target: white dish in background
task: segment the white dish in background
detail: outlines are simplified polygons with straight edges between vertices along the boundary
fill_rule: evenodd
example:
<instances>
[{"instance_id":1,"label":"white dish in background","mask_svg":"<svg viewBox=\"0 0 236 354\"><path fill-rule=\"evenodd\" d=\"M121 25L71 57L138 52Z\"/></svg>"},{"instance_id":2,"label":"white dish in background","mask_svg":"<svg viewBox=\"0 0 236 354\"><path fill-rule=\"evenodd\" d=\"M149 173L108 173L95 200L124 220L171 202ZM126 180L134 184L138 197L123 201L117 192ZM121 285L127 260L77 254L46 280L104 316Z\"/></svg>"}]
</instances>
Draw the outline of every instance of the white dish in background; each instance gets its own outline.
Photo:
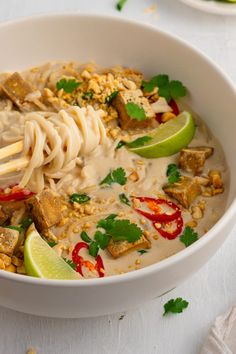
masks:
<instances>
[{"instance_id":1,"label":"white dish in background","mask_svg":"<svg viewBox=\"0 0 236 354\"><path fill-rule=\"evenodd\" d=\"M236 15L236 2L235 4L227 3L220 2L212 0L211 1L205 0L179 0L182 2L196 9L206 12L214 14L223 15Z\"/></svg>"},{"instance_id":2,"label":"white dish in background","mask_svg":"<svg viewBox=\"0 0 236 354\"><path fill-rule=\"evenodd\" d=\"M150 26L114 17L76 14L71 15L65 14L29 18L0 25L1 56L0 71L20 70L52 60L78 60L82 62L93 60L105 67L118 64L135 67L143 71L146 76L152 76L158 72L167 73L173 78L177 78L184 82L191 94L187 103L204 118L214 134L221 141L232 177L236 175L236 154L235 135L236 127L235 112L236 90L229 78L208 58L196 49L177 38ZM50 317L72 318L97 316L126 310L140 306L146 301L161 295L177 286L204 265L221 246L235 223L236 211L236 178L231 178L227 203L227 209L219 221L198 241L184 250L158 263L133 272L97 279L90 279L82 281L50 280L29 277L0 270L0 305L23 312Z\"/></svg>"}]
</instances>

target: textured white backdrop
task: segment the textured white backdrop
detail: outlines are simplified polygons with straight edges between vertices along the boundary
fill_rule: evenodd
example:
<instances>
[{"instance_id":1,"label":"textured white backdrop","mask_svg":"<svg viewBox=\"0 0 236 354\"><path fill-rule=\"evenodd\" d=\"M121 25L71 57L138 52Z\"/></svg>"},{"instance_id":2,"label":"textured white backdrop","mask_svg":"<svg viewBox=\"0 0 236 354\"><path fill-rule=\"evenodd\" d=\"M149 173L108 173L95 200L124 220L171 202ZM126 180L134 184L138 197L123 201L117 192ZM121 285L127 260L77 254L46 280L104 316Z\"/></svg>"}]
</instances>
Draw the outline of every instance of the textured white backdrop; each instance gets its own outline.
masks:
<instances>
[{"instance_id":1,"label":"textured white backdrop","mask_svg":"<svg viewBox=\"0 0 236 354\"><path fill-rule=\"evenodd\" d=\"M231 234L227 241L213 259L201 270L176 290L160 299L145 304L140 308L134 311L127 312L123 320L119 320L121 314L114 315L93 319L71 320L59 320L39 318L0 308L0 354L24 354L27 348L31 346L37 348L39 354L161 354L198 354L203 341L212 322L217 315L227 310L229 306L236 302L236 279L235 275L236 263L236 229ZM7 20L42 13L70 11L75 12L103 13L130 18L149 23L176 34L192 43L206 53L225 69L228 74L236 81L236 18L219 17L202 13L191 9L175 0L129 0L124 10L120 15L114 8L115 0L0 0L0 21ZM190 303L189 309L179 315L162 318L163 305L169 298L181 296L187 299ZM144 9L153 4L157 4L158 12L151 14L144 13Z\"/></svg>"}]
</instances>

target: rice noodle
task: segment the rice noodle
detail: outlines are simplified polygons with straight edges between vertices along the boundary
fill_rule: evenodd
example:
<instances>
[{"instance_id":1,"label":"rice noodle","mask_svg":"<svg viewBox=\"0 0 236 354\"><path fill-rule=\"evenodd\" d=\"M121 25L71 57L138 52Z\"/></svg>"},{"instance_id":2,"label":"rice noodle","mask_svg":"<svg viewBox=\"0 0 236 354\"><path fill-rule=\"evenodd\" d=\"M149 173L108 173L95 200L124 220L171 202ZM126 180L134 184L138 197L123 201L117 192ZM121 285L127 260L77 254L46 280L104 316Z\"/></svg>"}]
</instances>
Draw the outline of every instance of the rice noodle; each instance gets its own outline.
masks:
<instances>
[{"instance_id":1,"label":"rice noodle","mask_svg":"<svg viewBox=\"0 0 236 354\"><path fill-rule=\"evenodd\" d=\"M78 162L78 156L90 155L100 144L104 144L107 141L106 136L106 131L101 120L102 111L96 111L90 106L85 108L73 107L66 110L62 110L57 113L38 112L34 112L26 114L24 119L25 123L24 136L24 154L30 157L30 162L26 169L20 182L20 187L29 186L31 190L38 192L44 189L45 181L52 185L52 179L61 180L67 180L69 176L67 174L75 168Z\"/></svg>"}]
</instances>

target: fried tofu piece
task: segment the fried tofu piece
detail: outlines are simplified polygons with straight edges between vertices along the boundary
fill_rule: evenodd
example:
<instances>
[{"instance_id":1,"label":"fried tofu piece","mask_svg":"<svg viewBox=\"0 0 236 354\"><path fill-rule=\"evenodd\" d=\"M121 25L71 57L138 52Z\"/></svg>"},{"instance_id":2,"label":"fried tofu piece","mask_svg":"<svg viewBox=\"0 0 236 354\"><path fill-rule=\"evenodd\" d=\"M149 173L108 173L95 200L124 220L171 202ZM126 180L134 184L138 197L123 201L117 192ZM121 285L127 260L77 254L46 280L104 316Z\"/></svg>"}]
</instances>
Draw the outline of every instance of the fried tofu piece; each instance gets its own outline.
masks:
<instances>
[{"instance_id":1,"label":"fried tofu piece","mask_svg":"<svg viewBox=\"0 0 236 354\"><path fill-rule=\"evenodd\" d=\"M19 73L16 72L13 74L4 81L1 86L3 91L10 100L22 111L26 111L28 110L27 106L30 104L25 102L26 96L31 93L34 92L33 88L23 79Z\"/></svg>"},{"instance_id":2,"label":"fried tofu piece","mask_svg":"<svg viewBox=\"0 0 236 354\"><path fill-rule=\"evenodd\" d=\"M118 112L119 118L119 122L123 130L124 129L143 128L148 126L152 121L155 116L155 114L147 98L144 97L142 91L138 89L139 90L129 90L121 92L113 99L112 104ZM126 109L126 104L131 102L136 104L144 109L146 115L146 119L140 121L129 116Z\"/></svg>"},{"instance_id":3,"label":"fried tofu piece","mask_svg":"<svg viewBox=\"0 0 236 354\"><path fill-rule=\"evenodd\" d=\"M0 203L0 225L2 225L9 220L19 211L23 208L24 208L24 201L14 201L10 202L4 202Z\"/></svg>"},{"instance_id":4,"label":"fried tofu piece","mask_svg":"<svg viewBox=\"0 0 236 354\"><path fill-rule=\"evenodd\" d=\"M202 171L204 167L206 159L210 157L213 154L214 150L212 147L207 147L201 146L203 147L193 147L182 149L180 153L179 160L179 167L184 170L188 172L193 172L195 176L196 175L199 175Z\"/></svg>"},{"instance_id":5,"label":"fried tofu piece","mask_svg":"<svg viewBox=\"0 0 236 354\"><path fill-rule=\"evenodd\" d=\"M64 208L61 197L49 189L46 189L26 201L27 206L33 220L38 230L41 231L48 229L53 226L60 222L63 216L62 212Z\"/></svg>"},{"instance_id":6,"label":"fried tofu piece","mask_svg":"<svg viewBox=\"0 0 236 354\"><path fill-rule=\"evenodd\" d=\"M5 254L7 255L11 255L13 254L18 241L19 236L19 232L16 230L11 229L7 228L0 227L0 252Z\"/></svg>"},{"instance_id":7,"label":"fried tofu piece","mask_svg":"<svg viewBox=\"0 0 236 354\"><path fill-rule=\"evenodd\" d=\"M211 183L213 187L214 188L216 189L223 188L224 184L222 179L221 174L219 171L215 170L210 170L212 171L209 171L208 175L210 179Z\"/></svg>"},{"instance_id":8,"label":"fried tofu piece","mask_svg":"<svg viewBox=\"0 0 236 354\"><path fill-rule=\"evenodd\" d=\"M142 236L142 237L137 241L133 243L129 243L128 241L120 241L116 242L112 240L110 242L107 249L114 258L116 258L120 257L129 252L130 252L141 249L147 249L151 247L150 241L143 235Z\"/></svg>"},{"instance_id":9,"label":"fried tofu piece","mask_svg":"<svg viewBox=\"0 0 236 354\"><path fill-rule=\"evenodd\" d=\"M201 185L193 178L183 176L180 181L175 183L171 184L170 183L163 186L163 189L166 194L171 197L177 200L184 208L188 209L195 198L201 194Z\"/></svg>"}]
</instances>

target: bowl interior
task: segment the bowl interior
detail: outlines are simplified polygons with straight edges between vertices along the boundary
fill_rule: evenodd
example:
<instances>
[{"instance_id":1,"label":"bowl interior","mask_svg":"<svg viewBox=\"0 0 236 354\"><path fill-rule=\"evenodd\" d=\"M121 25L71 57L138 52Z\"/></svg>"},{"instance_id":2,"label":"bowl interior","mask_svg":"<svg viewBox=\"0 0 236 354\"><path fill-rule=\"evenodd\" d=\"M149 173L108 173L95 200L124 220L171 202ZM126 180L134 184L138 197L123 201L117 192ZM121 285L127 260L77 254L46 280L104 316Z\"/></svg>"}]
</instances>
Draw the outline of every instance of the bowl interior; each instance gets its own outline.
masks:
<instances>
[{"instance_id":1,"label":"bowl interior","mask_svg":"<svg viewBox=\"0 0 236 354\"><path fill-rule=\"evenodd\" d=\"M207 123L224 148L228 164L232 177L236 172L236 150L235 137L236 125L235 90L230 82L221 71L208 59L200 53L180 40L147 26L116 19L96 16L60 15L33 18L12 23L2 24L0 28L1 55L0 66L0 71L13 70L20 70L52 60L77 60L83 63L94 59L99 65L107 66L119 64L134 67L143 71L148 77L158 73L168 73L172 78L181 80L188 88L190 93L188 103ZM236 179L231 178L228 205L232 202L236 194Z\"/></svg>"}]
</instances>

